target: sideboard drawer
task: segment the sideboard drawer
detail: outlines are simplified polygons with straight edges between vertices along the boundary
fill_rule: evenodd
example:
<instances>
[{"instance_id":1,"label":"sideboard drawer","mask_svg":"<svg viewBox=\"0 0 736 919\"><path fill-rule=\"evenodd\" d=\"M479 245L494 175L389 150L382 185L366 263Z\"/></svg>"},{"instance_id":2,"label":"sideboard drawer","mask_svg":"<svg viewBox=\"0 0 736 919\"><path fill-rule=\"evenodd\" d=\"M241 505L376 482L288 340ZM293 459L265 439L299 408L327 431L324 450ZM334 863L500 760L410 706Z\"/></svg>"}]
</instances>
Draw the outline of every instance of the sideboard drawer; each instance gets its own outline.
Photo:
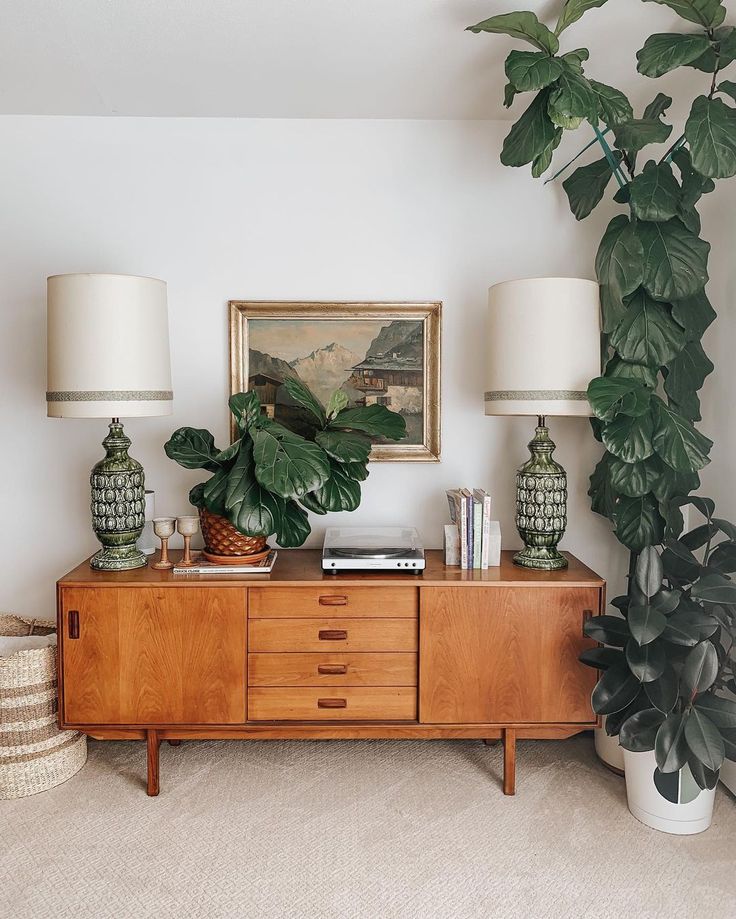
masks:
<instances>
[{"instance_id":1,"label":"sideboard drawer","mask_svg":"<svg viewBox=\"0 0 736 919\"><path fill-rule=\"evenodd\" d=\"M337 720L354 721L358 720L379 721L415 721L417 716L417 690L411 687L333 687L264 688L250 688L248 695L248 716L250 721L304 721Z\"/></svg>"},{"instance_id":2,"label":"sideboard drawer","mask_svg":"<svg viewBox=\"0 0 736 919\"><path fill-rule=\"evenodd\" d=\"M317 652L346 650L351 651L416 651L418 644L418 624L416 619L260 619L250 620L248 626L249 652Z\"/></svg>"},{"instance_id":3,"label":"sideboard drawer","mask_svg":"<svg viewBox=\"0 0 736 919\"><path fill-rule=\"evenodd\" d=\"M249 593L249 617L254 618L285 618L318 617L333 614L345 618L361 617L372 618L416 618L418 614L418 589L412 586L366 587L343 587L331 584L322 586L287 588L250 588Z\"/></svg>"},{"instance_id":4,"label":"sideboard drawer","mask_svg":"<svg viewBox=\"0 0 736 919\"><path fill-rule=\"evenodd\" d=\"M333 652L293 653L252 653L248 655L249 686L417 686L417 654L412 652L382 652L344 653L337 650Z\"/></svg>"}]
</instances>

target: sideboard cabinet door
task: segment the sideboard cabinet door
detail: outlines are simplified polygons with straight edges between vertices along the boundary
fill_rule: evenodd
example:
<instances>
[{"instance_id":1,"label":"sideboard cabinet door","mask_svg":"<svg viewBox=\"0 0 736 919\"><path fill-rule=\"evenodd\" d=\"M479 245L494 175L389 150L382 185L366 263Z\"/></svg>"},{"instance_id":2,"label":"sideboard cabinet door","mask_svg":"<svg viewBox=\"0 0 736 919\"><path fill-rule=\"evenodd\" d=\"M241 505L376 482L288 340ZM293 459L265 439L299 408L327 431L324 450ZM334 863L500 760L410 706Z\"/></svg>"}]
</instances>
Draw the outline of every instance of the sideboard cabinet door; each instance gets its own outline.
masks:
<instances>
[{"instance_id":1,"label":"sideboard cabinet door","mask_svg":"<svg viewBox=\"0 0 736 919\"><path fill-rule=\"evenodd\" d=\"M146 725L151 724L228 724L245 722L246 592L240 588L156 587L62 589L59 619L64 724Z\"/></svg>"},{"instance_id":2,"label":"sideboard cabinet door","mask_svg":"<svg viewBox=\"0 0 736 919\"><path fill-rule=\"evenodd\" d=\"M577 660L579 652L593 643L582 635L584 618L599 611L600 594L596 588L533 587L494 588L468 587L422 588L420 607L420 722L438 724L487 723L588 723L596 721L589 702L597 673Z\"/></svg>"}]
</instances>

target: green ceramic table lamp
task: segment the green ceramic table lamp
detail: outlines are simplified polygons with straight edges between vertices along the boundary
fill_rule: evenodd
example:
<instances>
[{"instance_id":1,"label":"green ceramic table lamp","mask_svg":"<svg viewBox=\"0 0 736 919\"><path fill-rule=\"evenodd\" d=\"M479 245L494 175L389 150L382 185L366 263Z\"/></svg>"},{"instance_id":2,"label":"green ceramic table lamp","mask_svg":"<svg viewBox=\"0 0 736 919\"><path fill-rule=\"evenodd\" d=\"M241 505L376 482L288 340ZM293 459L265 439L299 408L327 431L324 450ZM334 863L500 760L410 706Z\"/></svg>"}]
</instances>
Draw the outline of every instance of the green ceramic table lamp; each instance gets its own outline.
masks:
<instances>
[{"instance_id":1,"label":"green ceramic table lamp","mask_svg":"<svg viewBox=\"0 0 736 919\"><path fill-rule=\"evenodd\" d=\"M590 380L600 375L600 313L598 284L589 280L566 278L537 278L503 282L490 288L485 407L486 415L537 415L536 434L528 445L532 457L517 471L516 523L525 547L513 557L515 563L523 567L546 570L565 568L568 563L556 548L566 528L567 498L567 477L564 468L551 457L555 447L546 424L546 415L591 416L586 393Z\"/></svg>"},{"instance_id":2,"label":"green ceramic table lamp","mask_svg":"<svg viewBox=\"0 0 736 919\"><path fill-rule=\"evenodd\" d=\"M164 415L172 413L172 403L166 283L156 279L114 274L69 274L49 277L47 292L47 414L52 417L89 418L111 418L109 433L103 442L107 455L93 467L90 478L93 529L103 548L92 557L91 567L103 570L122 570L146 566L146 557L136 546L144 524L145 499L143 467L127 453L130 444L119 418Z\"/></svg>"}]
</instances>

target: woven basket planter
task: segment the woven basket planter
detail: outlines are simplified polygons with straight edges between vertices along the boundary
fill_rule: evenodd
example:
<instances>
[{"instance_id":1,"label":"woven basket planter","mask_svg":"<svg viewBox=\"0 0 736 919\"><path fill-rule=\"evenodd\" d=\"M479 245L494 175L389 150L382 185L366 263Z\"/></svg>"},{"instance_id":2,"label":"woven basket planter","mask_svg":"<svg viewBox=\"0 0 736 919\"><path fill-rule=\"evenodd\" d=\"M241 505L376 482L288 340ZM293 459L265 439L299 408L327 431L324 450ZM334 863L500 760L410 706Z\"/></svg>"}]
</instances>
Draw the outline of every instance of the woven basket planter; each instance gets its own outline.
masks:
<instances>
[{"instance_id":1,"label":"woven basket planter","mask_svg":"<svg viewBox=\"0 0 736 919\"><path fill-rule=\"evenodd\" d=\"M0 657L0 799L16 798L35 794L47 790L68 780L84 765L87 755L86 735L73 731L60 731L57 727L57 690L56 647L19 651L6 657ZM57 629L52 622L26 620L10 615L0 615L0 637L14 637L32 635L48 635Z\"/></svg>"},{"instance_id":2,"label":"woven basket planter","mask_svg":"<svg viewBox=\"0 0 736 919\"><path fill-rule=\"evenodd\" d=\"M255 554L263 551L268 543L266 537L255 537L244 535L233 526L225 517L215 514L204 508L200 508L200 523L206 551L214 555L221 556L242 557Z\"/></svg>"}]
</instances>

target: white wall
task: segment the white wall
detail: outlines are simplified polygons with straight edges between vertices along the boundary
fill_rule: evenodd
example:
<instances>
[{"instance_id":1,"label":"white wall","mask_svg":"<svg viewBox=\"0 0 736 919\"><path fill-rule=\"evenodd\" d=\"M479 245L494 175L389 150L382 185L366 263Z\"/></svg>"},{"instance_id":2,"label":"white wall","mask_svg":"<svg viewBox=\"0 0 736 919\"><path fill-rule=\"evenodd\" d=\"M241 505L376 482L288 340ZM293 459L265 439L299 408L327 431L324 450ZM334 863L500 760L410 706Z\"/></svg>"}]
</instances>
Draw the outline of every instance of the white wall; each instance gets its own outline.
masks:
<instances>
[{"instance_id":1,"label":"white wall","mask_svg":"<svg viewBox=\"0 0 736 919\"><path fill-rule=\"evenodd\" d=\"M216 120L8 117L0 119L0 394L0 486L3 496L1 609L49 617L53 612L55 579L96 549L88 512L88 470L100 456L105 421L48 420L45 416L45 279L48 274L82 271L152 275L168 280L175 401L174 417L132 420L126 426L163 515L187 512L187 489L199 479L166 459L161 445L179 425L210 427L224 446L227 435L227 299L441 299L444 303L443 408L443 460L441 464L377 464L372 467L359 511L341 520L369 524L417 524L428 547L439 546L446 515L445 488L460 485L490 487L508 548L519 544L513 524L514 469L525 457L533 420L483 417L483 330L487 286L503 279L533 275L592 275L593 255L607 214L596 215L581 228L571 218L561 189L532 181L527 170L505 170L497 160L506 124L486 122ZM610 535L608 523L589 511L586 480L600 451L583 419L552 421L559 457L570 475L569 532L562 545L615 582L610 593L619 588L626 555ZM325 519L316 519L312 544L319 544Z\"/></svg>"}]
</instances>

